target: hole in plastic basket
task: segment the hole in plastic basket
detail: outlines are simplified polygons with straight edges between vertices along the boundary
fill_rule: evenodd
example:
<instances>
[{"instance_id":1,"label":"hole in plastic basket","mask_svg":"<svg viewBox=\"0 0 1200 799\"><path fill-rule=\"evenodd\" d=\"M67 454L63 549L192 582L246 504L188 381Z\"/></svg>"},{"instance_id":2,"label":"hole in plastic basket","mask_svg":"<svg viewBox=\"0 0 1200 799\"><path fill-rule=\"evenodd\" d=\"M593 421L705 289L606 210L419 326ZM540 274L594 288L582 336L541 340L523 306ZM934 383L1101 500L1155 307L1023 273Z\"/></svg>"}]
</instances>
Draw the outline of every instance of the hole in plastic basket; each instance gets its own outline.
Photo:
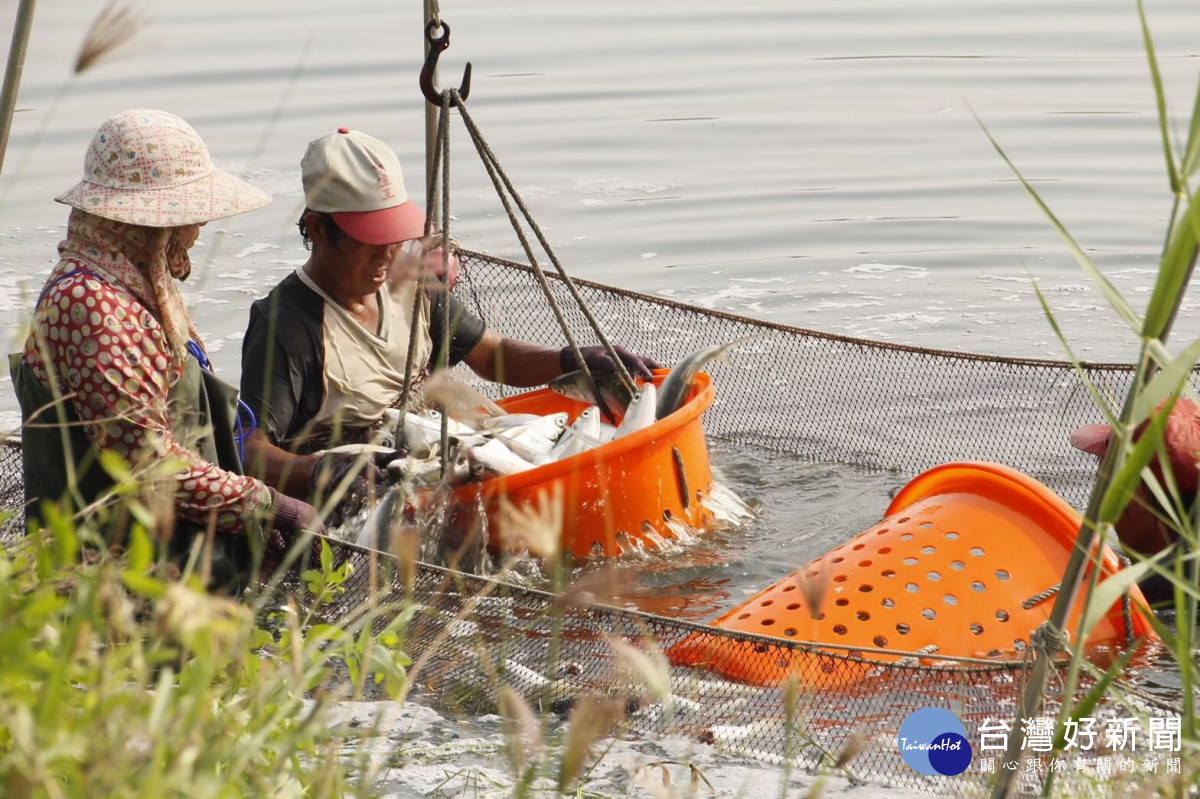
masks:
<instances>
[{"instance_id":1,"label":"hole in plastic basket","mask_svg":"<svg viewBox=\"0 0 1200 799\"><path fill-rule=\"evenodd\" d=\"M873 638L873 643L878 647L882 648L887 646L887 640L883 635L878 635Z\"/></svg>"},{"instance_id":2,"label":"hole in plastic basket","mask_svg":"<svg viewBox=\"0 0 1200 799\"><path fill-rule=\"evenodd\" d=\"M884 607L889 608L894 607L895 603L893 599L886 597L882 599L880 604Z\"/></svg>"},{"instance_id":3,"label":"hole in plastic basket","mask_svg":"<svg viewBox=\"0 0 1200 799\"><path fill-rule=\"evenodd\" d=\"M887 554L891 552L893 550L889 547L883 547L878 550L879 554Z\"/></svg>"},{"instance_id":4,"label":"hole in plastic basket","mask_svg":"<svg viewBox=\"0 0 1200 799\"><path fill-rule=\"evenodd\" d=\"M847 576L843 574L838 574L833 579L834 582L843 582L847 580Z\"/></svg>"},{"instance_id":5,"label":"hole in plastic basket","mask_svg":"<svg viewBox=\"0 0 1200 799\"><path fill-rule=\"evenodd\" d=\"M866 544L859 543L852 547L852 550L860 550L864 548Z\"/></svg>"},{"instance_id":6,"label":"hole in plastic basket","mask_svg":"<svg viewBox=\"0 0 1200 799\"><path fill-rule=\"evenodd\" d=\"M752 615L749 613L743 613L738 616L737 619L740 620L746 619L750 617Z\"/></svg>"},{"instance_id":7,"label":"hole in plastic basket","mask_svg":"<svg viewBox=\"0 0 1200 799\"><path fill-rule=\"evenodd\" d=\"M995 614L997 619L1002 622L1006 622L1010 619L1008 612L1003 609L998 609Z\"/></svg>"},{"instance_id":8,"label":"hole in plastic basket","mask_svg":"<svg viewBox=\"0 0 1200 799\"><path fill-rule=\"evenodd\" d=\"M905 635L909 634L910 630L909 626L904 623L900 623L896 625L896 629L901 635Z\"/></svg>"},{"instance_id":9,"label":"hole in plastic basket","mask_svg":"<svg viewBox=\"0 0 1200 799\"><path fill-rule=\"evenodd\" d=\"M918 563L918 560L914 557L907 557L902 560L903 565L914 565Z\"/></svg>"},{"instance_id":10,"label":"hole in plastic basket","mask_svg":"<svg viewBox=\"0 0 1200 799\"><path fill-rule=\"evenodd\" d=\"M791 610L796 610L801 607L800 603L791 603L786 606L786 609Z\"/></svg>"},{"instance_id":11,"label":"hole in plastic basket","mask_svg":"<svg viewBox=\"0 0 1200 799\"><path fill-rule=\"evenodd\" d=\"M1024 651L1027 647L1026 642L1022 639L1019 638L1014 640L1014 648L1018 651Z\"/></svg>"},{"instance_id":12,"label":"hole in plastic basket","mask_svg":"<svg viewBox=\"0 0 1200 799\"><path fill-rule=\"evenodd\" d=\"M923 554L932 554L936 551L934 547L930 546L925 546L920 549Z\"/></svg>"},{"instance_id":13,"label":"hole in plastic basket","mask_svg":"<svg viewBox=\"0 0 1200 799\"><path fill-rule=\"evenodd\" d=\"M978 623L971 623L970 628L971 632L975 635L983 635L984 629L982 625Z\"/></svg>"},{"instance_id":14,"label":"hole in plastic basket","mask_svg":"<svg viewBox=\"0 0 1200 799\"><path fill-rule=\"evenodd\" d=\"M985 585L980 581L973 581L971 584L971 589L976 592L983 592L985 589Z\"/></svg>"},{"instance_id":15,"label":"hole in plastic basket","mask_svg":"<svg viewBox=\"0 0 1200 799\"><path fill-rule=\"evenodd\" d=\"M672 517L672 514L669 508L663 510L663 517L664 521L670 521Z\"/></svg>"},{"instance_id":16,"label":"hole in plastic basket","mask_svg":"<svg viewBox=\"0 0 1200 799\"><path fill-rule=\"evenodd\" d=\"M912 539L913 535L910 533L904 533L899 536L900 540L908 540Z\"/></svg>"},{"instance_id":17,"label":"hole in plastic basket","mask_svg":"<svg viewBox=\"0 0 1200 799\"><path fill-rule=\"evenodd\" d=\"M775 623L775 619L764 619L760 622L762 626L770 626Z\"/></svg>"},{"instance_id":18,"label":"hole in plastic basket","mask_svg":"<svg viewBox=\"0 0 1200 799\"><path fill-rule=\"evenodd\" d=\"M849 604L849 600L845 598L840 598L836 600L835 604L839 606L845 606Z\"/></svg>"},{"instance_id":19,"label":"hole in plastic basket","mask_svg":"<svg viewBox=\"0 0 1200 799\"><path fill-rule=\"evenodd\" d=\"M972 556L977 557L981 557L985 554L983 549L979 547L972 547L969 551Z\"/></svg>"},{"instance_id":20,"label":"hole in plastic basket","mask_svg":"<svg viewBox=\"0 0 1200 799\"><path fill-rule=\"evenodd\" d=\"M954 531L947 531L944 537L948 540L955 540L959 538L959 534Z\"/></svg>"},{"instance_id":21,"label":"hole in plastic basket","mask_svg":"<svg viewBox=\"0 0 1200 799\"><path fill-rule=\"evenodd\" d=\"M861 621L869 621L870 617L869 613L865 611L860 610L856 612L856 618Z\"/></svg>"},{"instance_id":22,"label":"hole in plastic basket","mask_svg":"<svg viewBox=\"0 0 1200 799\"><path fill-rule=\"evenodd\" d=\"M1003 569L995 570L995 576L1000 580L1008 580L1010 576L1009 572Z\"/></svg>"},{"instance_id":23,"label":"hole in plastic basket","mask_svg":"<svg viewBox=\"0 0 1200 799\"><path fill-rule=\"evenodd\" d=\"M859 563L860 568L861 567L868 567L872 565L872 561L870 560L864 560Z\"/></svg>"},{"instance_id":24,"label":"hole in plastic basket","mask_svg":"<svg viewBox=\"0 0 1200 799\"><path fill-rule=\"evenodd\" d=\"M965 569L965 563L959 560L955 560L950 563L951 568L955 570L961 570Z\"/></svg>"},{"instance_id":25,"label":"hole in plastic basket","mask_svg":"<svg viewBox=\"0 0 1200 799\"><path fill-rule=\"evenodd\" d=\"M919 524L919 527L925 529L929 528L933 526L932 522L926 521Z\"/></svg>"},{"instance_id":26,"label":"hole in plastic basket","mask_svg":"<svg viewBox=\"0 0 1200 799\"><path fill-rule=\"evenodd\" d=\"M943 598L945 604L952 606L957 606L957 597L953 594L945 594Z\"/></svg>"},{"instance_id":27,"label":"hole in plastic basket","mask_svg":"<svg viewBox=\"0 0 1200 799\"><path fill-rule=\"evenodd\" d=\"M879 529L876 534L879 535L883 535L890 531L887 527Z\"/></svg>"},{"instance_id":28,"label":"hole in plastic basket","mask_svg":"<svg viewBox=\"0 0 1200 799\"><path fill-rule=\"evenodd\" d=\"M902 517L898 519L898 523L902 524L906 523L910 521L910 517Z\"/></svg>"},{"instance_id":29,"label":"hole in plastic basket","mask_svg":"<svg viewBox=\"0 0 1200 799\"><path fill-rule=\"evenodd\" d=\"M831 560L832 563L838 563L842 562L845 558L840 557L836 557Z\"/></svg>"},{"instance_id":30,"label":"hole in plastic basket","mask_svg":"<svg viewBox=\"0 0 1200 799\"><path fill-rule=\"evenodd\" d=\"M825 619L826 615L822 612L818 612L812 615L812 617L815 620L820 621Z\"/></svg>"},{"instance_id":31,"label":"hole in plastic basket","mask_svg":"<svg viewBox=\"0 0 1200 799\"><path fill-rule=\"evenodd\" d=\"M930 608L926 608L922 610L922 616L928 620L932 620L936 618L936 612Z\"/></svg>"},{"instance_id":32,"label":"hole in plastic basket","mask_svg":"<svg viewBox=\"0 0 1200 799\"><path fill-rule=\"evenodd\" d=\"M765 599L767 600L763 600L760 604L761 607L765 607L769 606L773 604L773 600L771 599Z\"/></svg>"},{"instance_id":33,"label":"hole in plastic basket","mask_svg":"<svg viewBox=\"0 0 1200 799\"><path fill-rule=\"evenodd\" d=\"M910 593L917 593L919 590L919 586L915 583L910 582L906 584L905 589Z\"/></svg>"},{"instance_id":34,"label":"hole in plastic basket","mask_svg":"<svg viewBox=\"0 0 1200 799\"><path fill-rule=\"evenodd\" d=\"M868 593L874 590L872 585L865 584L860 585L858 590L863 593Z\"/></svg>"},{"instance_id":35,"label":"hole in plastic basket","mask_svg":"<svg viewBox=\"0 0 1200 799\"><path fill-rule=\"evenodd\" d=\"M786 592L795 590L796 586L794 584L790 584L785 586L782 590Z\"/></svg>"},{"instance_id":36,"label":"hole in plastic basket","mask_svg":"<svg viewBox=\"0 0 1200 799\"><path fill-rule=\"evenodd\" d=\"M794 628L787 628L782 632L787 636L793 636L797 635L797 630Z\"/></svg>"},{"instance_id":37,"label":"hole in plastic basket","mask_svg":"<svg viewBox=\"0 0 1200 799\"><path fill-rule=\"evenodd\" d=\"M941 577L940 573L936 571L929 571L926 576L928 580L936 582L936 581L940 581Z\"/></svg>"},{"instance_id":38,"label":"hole in plastic basket","mask_svg":"<svg viewBox=\"0 0 1200 799\"><path fill-rule=\"evenodd\" d=\"M842 625L834 625L832 629L834 633L839 635L843 635L847 634L847 628Z\"/></svg>"},{"instance_id":39,"label":"hole in plastic basket","mask_svg":"<svg viewBox=\"0 0 1200 799\"><path fill-rule=\"evenodd\" d=\"M888 569L881 571L881 575L886 578L894 578L896 574L895 570Z\"/></svg>"}]
</instances>

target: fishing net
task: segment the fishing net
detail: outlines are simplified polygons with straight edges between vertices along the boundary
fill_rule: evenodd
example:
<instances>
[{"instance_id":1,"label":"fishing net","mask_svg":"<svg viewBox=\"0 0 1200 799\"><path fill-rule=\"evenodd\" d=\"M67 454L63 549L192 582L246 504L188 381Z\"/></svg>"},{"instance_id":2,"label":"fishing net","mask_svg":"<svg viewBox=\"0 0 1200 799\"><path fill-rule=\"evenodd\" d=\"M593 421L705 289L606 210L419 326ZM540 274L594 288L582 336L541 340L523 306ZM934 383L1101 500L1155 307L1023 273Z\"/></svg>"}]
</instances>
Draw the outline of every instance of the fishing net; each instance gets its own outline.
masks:
<instances>
[{"instance_id":1,"label":"fishing net","mask_svg":"<svg viewBox=\"0 0 1200 799\"><path fill-rule=\"evenodd\" d=\"M961 719L973 748L996 723L1011 724L1023 674L1021 662L950 659L926 651L898 659L857 650L733 632L610 606L611 597L572 588L558 596L514 584L505 573L483 578L419 562L406 571L388 556L333 541L338 560L354 565L344 592L318 611L333 621L368 603L420 604L403 646L416 660L413 694L468 713L497 712L501 686L508 685L532 705L563 717L585 701L615 706L626 735L682 736L733 754L840 775L855 780L956 794L983 780L980 758L1001 752L975 751L972 766L960 777L925 776L906 766L897 749L896 731L911 712L922 707L948 708ZM1096 460L1065 445L1074 427L1101 419L1070 364L1058 361L986 357L867 341L767 323L580 280L577 287L612 342L671 364L703 345L739 341L726 361L708 364L718 396L704 418L707 435L821 462L842 462L912 475L948 460L997 461L1035 476L1078 508L1088 499ZM525 265L464 251L458 292L463 301L500 333L554 345L562 343L559 327ZM732 682L701 669L665 665L660 653L698 637L746 655L747 665L804 660L804 683L762 687ZM1091 714L1098 719L1136 716L1144 733L1149 720L1177 713L1173 698L1126 684L1120 702L1104 702ZM18 510L21 499L19 439L9 438L0 449L0 503ZM1089 364L1085 373L1119 404L1133 378L1129 365ZM669 689L652 691L628 654L630 646L644 652L670 674ZM589 329L561 283L551 277L551 287L575 332ZM1034 788L1055 763L1044 762L1021 773L1023 785ZM1105 754L1102 741L1094 748L1070 756ZM1060 700L1050 697L1044 715L1056 713ZM1093 685L1085 675L1077 696ZM1069 773L1088 775L1071 761Z\"/></svg>"}]
</instances>

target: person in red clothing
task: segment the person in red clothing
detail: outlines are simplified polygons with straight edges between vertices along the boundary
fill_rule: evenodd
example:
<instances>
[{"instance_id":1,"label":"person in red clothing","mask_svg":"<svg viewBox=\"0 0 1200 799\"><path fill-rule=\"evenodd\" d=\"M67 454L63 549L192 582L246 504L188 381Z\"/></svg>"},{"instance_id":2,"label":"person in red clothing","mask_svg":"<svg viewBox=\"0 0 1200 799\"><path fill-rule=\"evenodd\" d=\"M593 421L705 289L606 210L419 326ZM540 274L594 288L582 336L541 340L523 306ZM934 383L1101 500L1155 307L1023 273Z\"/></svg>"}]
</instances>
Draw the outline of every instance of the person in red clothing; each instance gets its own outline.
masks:
<instances>
[{"instance_id":1,"label":"person in red clothing","mask_svg":"<svg viewBox=\"0 0 1200 799\"><path fill-rule=\"evenodd\" d=\"M1167 465L1186 509L1193 505L1200 482L1200 407L1190 400L1182 398L1176 401L1165 422L1163 444L1167 457ZM1143 481L1138 487L1115 526L1119 543L1124 550L1146 555L1152 555L1179 544L1179 534L1165 521L1169 517ZM1113 431L1108 424L1094 424L1080 427L1071 434L1070 443L1076 448L1103 458L1112 439ZM1141 584L1143 592L1152 601L1164 598L1170 591L1170 586L1152 576ZM1158 481L1164 484L1163 465L1157 457L1150 466ZM1143 423L1134 434L1135 440L1141 436L1149 423Z\"/></svg>"},{"instance_id":2,"label":"person in red clothing","mask_svg":"<svg viewBox=\"0 0 1200 799\"><path fill-rule=\"evenodd\" d=\"M195 536L215 528L214 582L227 582L246 571L250 547L247 534L262 536L268 522L288 533L317 525L314 508L242 474L232 431L237 393L213 377L200 339L175 284L187 278L192 268L188 253L206 222L262 207L271 196L215 167L202 140L183 119L163 111L140 109L119 113L102 123L86 154L83 180L56 200L72 207L59 258L38 299L23 351L11 357L12 376L22 408L25 493L32 521L41 517L48 504L63 503L69 513L89 514L104 506L114 486L99 454L115 453L144 484L139 499L168 522L159 534L173 554L187 553ZM119 524L109 524L109 535L124 535Z\"/></svg>"}]
</instances>

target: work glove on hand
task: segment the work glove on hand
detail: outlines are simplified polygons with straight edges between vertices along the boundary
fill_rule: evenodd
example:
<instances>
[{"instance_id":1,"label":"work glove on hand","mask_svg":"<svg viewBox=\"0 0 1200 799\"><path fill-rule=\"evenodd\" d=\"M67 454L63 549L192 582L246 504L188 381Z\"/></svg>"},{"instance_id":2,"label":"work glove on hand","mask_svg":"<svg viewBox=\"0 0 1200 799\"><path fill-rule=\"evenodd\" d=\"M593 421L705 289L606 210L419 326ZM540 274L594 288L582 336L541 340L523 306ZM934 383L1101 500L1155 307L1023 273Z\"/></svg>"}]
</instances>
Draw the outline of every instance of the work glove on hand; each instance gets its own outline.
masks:
<instances>
[{"instance_id":1,"label":"work glove on hand","mask_svg":"<svg viewBox=\"0 0 1200 799\"><path fill-rule=\"evenodd\" d=\"M620 346L614 346L613 349L633 377L648 380L653 378L651 370L663 367L651 358L637 355ZM602 345L581 348L581 354L590 371L597 372L615 372L618 368ZM582 368L570 346L561 349L559 355L560 368L566 373Z\"/></svg>"},{"instance_id":2,"label":"work glove on hand","mask_svg":"<svg viewBox=\"0 0 1200 799\"><path fill-rule=\"evenodd\" d=\"M316 509L308 503L271 489L272 505L271 512L274 518L274 528L292 534L308 531L321 535L326 533L325 525L320 522Z\"/></svg>"},{"instance_id":3,"label":"work glove on hand","mask_svg":"<svg viewBox=\"0 0 1200 799\"><path fill-rule=\"evenodd\" d=\"M309 486L309 497L315 500L320 500L337 490L350 474L355 474L330 516L330 523L335 526L362 509L368 500L373 486L383 486L387 478L371 456L360 453L342 452L329 452L316 457Z\"/></svg>"}]
</instances>

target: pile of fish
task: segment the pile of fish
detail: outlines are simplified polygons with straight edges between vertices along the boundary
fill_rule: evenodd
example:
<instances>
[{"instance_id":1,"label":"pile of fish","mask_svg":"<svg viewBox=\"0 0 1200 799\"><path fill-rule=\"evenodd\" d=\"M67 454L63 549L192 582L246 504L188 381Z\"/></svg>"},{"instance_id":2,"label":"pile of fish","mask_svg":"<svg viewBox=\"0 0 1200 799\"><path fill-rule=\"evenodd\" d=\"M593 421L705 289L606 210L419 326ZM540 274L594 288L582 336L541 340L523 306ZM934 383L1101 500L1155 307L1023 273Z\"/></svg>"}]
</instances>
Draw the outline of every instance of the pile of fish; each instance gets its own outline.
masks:
<instances>
[{"instance_id":1,"label":"pile of fish","mask_svg":"<svg viewBox=\"0 0 1200 799\"><path fill-rule=\"evenodd\" d=\"M474 421L446 417L448 442L446 477L450 483L459 483L514 474L575 455L645 428L655 421L657 387L648 383L638 388L623 411L618 425L603 420L600 408L590 405L570 424L566 411L543 416L525 413L487 415ZM402 421L397 417L398 442L409 452L408 457L394 462L388 467L392 477L411 479L418 482L432 482L442 478L441 436L442 412L428 409L405 414Z\"/></svg>"},{"instance_id":2,"label":"pile of fish","mask_svg":"<svg viewBox=\"0 0 1200 799\"><path fill-rule=\"evenodd\" d=\"M674 367L659 387L647 381L630 390L615 373L594 373L591 380L581 371L565 374L548 383L550 389L566 397L591 404L570 423L566 412L544 415L508 413L484 399L485 411L481 413L477 404L472 413L446 417L448 439L444 475L441 448L442 413L434 409L406 413L401 421L398 414L388 421L397 429L396 443L408 450L408 457L389 464L390 476L420 482L444 480L453 484L519 473L555 461L565 459L646 428L681 408L702 365L723 355L736 342L700 349Z\"/></svg>"}]
</instances>

